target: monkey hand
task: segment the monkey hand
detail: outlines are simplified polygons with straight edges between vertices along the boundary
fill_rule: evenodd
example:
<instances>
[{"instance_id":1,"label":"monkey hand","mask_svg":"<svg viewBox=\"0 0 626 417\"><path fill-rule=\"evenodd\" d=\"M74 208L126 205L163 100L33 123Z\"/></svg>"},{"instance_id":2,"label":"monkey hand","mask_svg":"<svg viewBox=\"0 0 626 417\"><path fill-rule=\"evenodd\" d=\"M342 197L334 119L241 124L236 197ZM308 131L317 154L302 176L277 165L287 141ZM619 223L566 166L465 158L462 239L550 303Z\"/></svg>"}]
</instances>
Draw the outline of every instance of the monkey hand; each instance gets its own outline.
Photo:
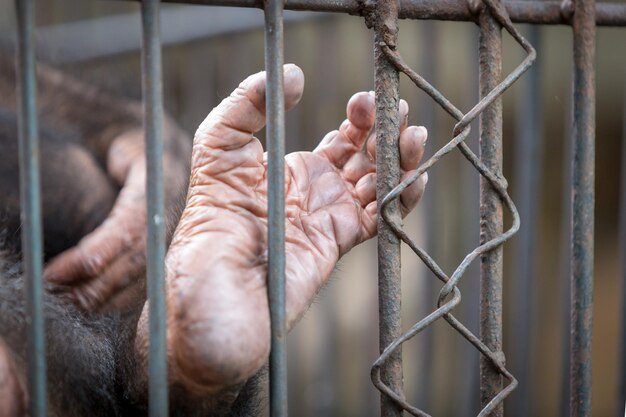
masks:
<instances>
[{"instance_id":1,"label":"monkey hand","mask_svg":"<svg viewBox=\"0 0 626 417\"><path fill-rule=\"evenodd\" d=\"M112 140L107 153L107 171L110 177L122 187L111 212L101 225L81 239L78 245L65 251L53 259L46 267L44 275L47 282L53 284L53 288L86 310L109 309L125 309L145 299L146 241L146 168L144 150L144 131L139 129L125 131ZM164 160L166 204L171 207L185 188L188 175L188 153L183 151L186 137L169 119L164 128L165 145Z\"/></svg>"},{"instance_id":2,"label":"monkey hand","mask_svg":"<svg viewBox=\"0 0 626 417\"><path fill-rule=\"evenodd\" d=\"M266 361L270 347L270 326L267 294L268 246L268 220L267 157L260 142L252 135L265 126L265 73L259 73L249 77L226 99L208 115L197 131L193 144L191 176L186 206L174 235L166 260L168 305L168 350L173 379L187 387L201 391L218 389L242 382L254 374ZM285 241L287 326L291 328L308 307L316 294L328 279L338 259L356 245L374 236L376 232L376 146L373 131L375 110L373 93L358 93L351 98L347 106L347 117L338 130L328 133L314 152L295 152L285 157ZM426 132L423 127L407 126L408 105L402 100L400 104L401 121L400 147L402 178L412 175L423 154ZM287 109L295 106L303 93L304 77L297 65L286 65L284 69L285 103ZM402 193L399 203L404 216L417 204L428 178L424 174ZM146 359L148 336L146 308L138 326L137 349L140 356Z\"/></svg>"}]
</instances>

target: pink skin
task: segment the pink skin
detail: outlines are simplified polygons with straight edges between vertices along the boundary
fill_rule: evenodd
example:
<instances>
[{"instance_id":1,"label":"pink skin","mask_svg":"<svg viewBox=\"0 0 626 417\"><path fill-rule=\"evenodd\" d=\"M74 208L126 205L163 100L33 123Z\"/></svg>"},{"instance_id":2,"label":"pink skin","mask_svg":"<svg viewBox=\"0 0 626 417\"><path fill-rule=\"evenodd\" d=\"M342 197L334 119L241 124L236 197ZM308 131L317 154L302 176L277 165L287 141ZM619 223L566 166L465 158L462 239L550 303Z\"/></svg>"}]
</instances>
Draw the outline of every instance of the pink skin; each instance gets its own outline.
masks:
<instances>
[{"instance_id":1,"label":"pink skin","mask_svg":"<svg viewBox=\"0 0 626 417\"><path fill-rule=\"evenodd\" d=\"M168 349L172 381L194 392L212 392L241 383L253 375L265 362L269 353L270 331L266 284L267 264L267 161L260 142L252 135L265 125L265 73L257 73L244 81L233 93L211 112L198 129L193 144L191 176L186 205L166 258L168 306ZM295 152L285 157L286 221L286 296L287 325L290 329L303 314L328 278L339 258L356 245L374 236L376 232L376 204L375 141L371 133L374 120L374 96L370 93L358 93L351 98L347 107L348 118L337 131L330 132L313 152ZM423 155L426 131L423 127L406 127L408 105L402 100L400 107L402 119L400 146L403 177L410 175ZM285 101L288 109L296 105L303 93L304 79L302 71L294 65L285 65ZM422 176L401 194L401 207L404 215L416 205L423 192L428 177ZM136 339L138 355L145 361L147 354L147 308L144 308Z\"/></svg>"}]
</instances>

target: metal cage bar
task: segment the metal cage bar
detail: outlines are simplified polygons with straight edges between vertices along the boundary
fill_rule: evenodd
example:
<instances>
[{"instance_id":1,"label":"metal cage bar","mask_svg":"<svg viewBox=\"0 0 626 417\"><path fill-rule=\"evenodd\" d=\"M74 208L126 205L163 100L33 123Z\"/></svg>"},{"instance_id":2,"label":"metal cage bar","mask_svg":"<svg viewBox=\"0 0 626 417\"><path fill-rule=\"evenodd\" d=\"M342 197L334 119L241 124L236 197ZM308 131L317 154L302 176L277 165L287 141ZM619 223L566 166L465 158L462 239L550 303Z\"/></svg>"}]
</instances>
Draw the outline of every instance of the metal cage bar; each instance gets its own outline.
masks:
<instances>
[{"instance_id":1,"label":"metal cage bar","mask_svg":"<svg viewBox=\"0 0 626 417\"><path fill-rule=\"evenodd\" d=\"M285 113L283 67L284 60L283 45L283 0L268 0L265 6L265 63L267 78L266 96L268 175L268 295L270 310L271 333L270 374L270 412L273 417L287 417L287 396L286 319L285 302L285 194L284 171L285 141Z\"/></svg>"},{"instance_id":2,"label":"metal cage bar","mask_svg":"<svg viewBox=\"0 0 626 417\"><path fill-rule=\"evenodd\" d=\"M490 350L502 356L502 283L503 253L502 246L499 246L481 256L480 279L481 284L480 297L480 327L479 332L481 339ZM480 97L484 98L497 86L502 77L502 47L501 26L486 7L479 16L480 35L479 40L479 81ZM502 176L502 101L498 98L481 113L479 121L480 141L479 139L480 158L487 167L498 176ZM480 239L481 245L503 233L503 206L500 197L486 178L481 177L480 186ZM481 356L480 367L481 407L485 407L502 389L502 376L487 357ZM501 403L490 415L496 417L503 416L503 406Z\"/></svg>"},{"instance_id":3,"label":"metal cage bar","mask_svg":"<svg viewBox=\"0 0 626 417\"><path fill-rule=\"evenodd\" d=\"M573 133L572 174L571 291L570 404L570 415L574 417L591 416L591 386L592 360L591 353L592 331L592 310L594 231L595 109L595 0L574 0L575 10L573 20L574 64L573 75Z\"/></svg>"},{"instance_id":4,"label":"metal cage bar","mask_svg":"<svg viewBox=\"0 0 626 417\"><path fill-rule=\"evenodd\" d=\"M142 26L143 30L142 69L145 142L147 173L147 281L149 312L149 412L151 417L168 417L168 388L166 336L165 270L164 265L166 236L165 231L163 168L163 105L160 33L160 0L147 0L142 3Z\"/></svg>"},{"instance_id":5,"label":"metal cage bar","mask_svg":"<svg viewBox=\"0 0 626 417\"><path fill-rule=\"evenodd\" d=\"M20 180L20 200L22 227L21 233L24 271L28 345L27 352L29 414L33 417L46 417L46 369L43 297L43 240L42 229L39 140L36 100L36 71L33 32L35 13L34 0L16 0L18 43L17 49L19 102L19 156Z\"/></svg>"},{"instance_id":6,"label":"metal cage bar","mask_svg":"<svg viewBox=\"0 0 626 417\"><path fill-rule=\"evenodd\" d=\"M503 1L506 11L512 22L537 24L556 25L561 24L568 25L572 23L573 9L569 2L530 0ZM477 16L468 6L468 0L403 0L399 5L398 16L402 19L427 20L469 21L477 21ZM360 0L285 0L284 5L285 10L331 12L344 13L354 15L363 15L366 1ZM597 4L596 24L600 26L626 26L626 5L617 3L602 2ZM263 0L166 0L166 2L175 3L257 8L261 9L265 6Z\"/></svg>"},{"instance_id":7,"label":"metal cage bar","mask_svg":"<svg viewBox=\"0 0 626 417\"><path fill-rule=\"evenodd\" d=\"M375 91L376 115L375 121L376 135L376 157L377 180L376 191L378 208L382 206L382 200L400 182L399 145L400 126L399 105L399 73L382 50L383 46L395 47L398 34L397 2L393 0L377 0L374 14L369 16L369 24L374 27ZM379 216L377 221L378 239L378 275L379 347L381 355L401 333L401 325L400 240L386 220ZM396 393L401 393L403 385L402 358L401 349L397 349L380 369L381 381ZM381 392L381 417L399 417L403 415L402 408L386 395ZM400 219L399 199L390 204L389 210L390 216Z\"/></svg>"}]
</instances>

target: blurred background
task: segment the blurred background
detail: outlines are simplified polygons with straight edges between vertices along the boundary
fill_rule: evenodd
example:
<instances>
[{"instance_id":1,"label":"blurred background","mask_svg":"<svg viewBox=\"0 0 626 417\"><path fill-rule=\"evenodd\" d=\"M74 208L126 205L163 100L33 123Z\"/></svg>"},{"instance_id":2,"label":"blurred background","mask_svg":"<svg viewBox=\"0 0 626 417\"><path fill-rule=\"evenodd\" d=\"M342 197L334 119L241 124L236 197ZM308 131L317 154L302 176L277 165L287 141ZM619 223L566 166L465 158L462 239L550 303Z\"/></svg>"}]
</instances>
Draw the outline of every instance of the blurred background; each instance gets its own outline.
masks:
<instances>
[{"instance_id":1,"label":"blurred background","mask_svg":"<svg viewBox=\"0 0 626 417\"><path fill-rule=\"evenodd\" d=\"M505 245L504 347L508 367L520 381L520 386L505 403L508 416L568 416L567 349L568 344L570 155L572 35L570 27L520 27L539 51L534 67L504 95L504 169L511 193L522 215L522 231ZM378 352L376 240L357 247L340 261L331 281L289 338L289 408L292 416L378 416L379 395L369 380L370 367ZM619 416L618 380L625 367L618 356L624 337L622 333L626 248L619 245L619 213L626 219L624 190L620 209L620 176L626 182L625 117L626 73L626 29L599 28L597 48L597 113L593 408L593 416ZM164 5L162 17L165 107L191 134L206 114L246 76L263 69L263 13L259 10ZM359 17L302 12L286 13L285 60L301 66L306 76L305 93L299 106L287 115L287 151L312 150L325 133L338 127L345 116L345 106L352 93L374 89L372 35ZM139 6L135 3L88 0L49 0L38 2L38 56L43 60L116 94L141 99ZM478 352L441 320L403 346L405 395L412 403L436 416L475 416L479 409ZM478 243L478 172L456 151L431 168L428 188L418 208L405 221L405 229L449 274ZM401 21L399 48L408 64L433 83L464 112L478 101L477 27L471 23ZM440 284L408 247L402 247L403 326L405 330L434 309ZM425 125L429 131L426 158L451 139L453 120L403 76L400 93L410 104L409 124ZM475 264L460 282L463 299L454 314L471 330L478 334L479 305L478 268ZM12 0L0 0L0 40L9 43L14 36L15 18ZM523 50L504 34L504 74L510 72L523 58ZM477 123L467 142L477 152Z\"/></svg>"}]
</instances>

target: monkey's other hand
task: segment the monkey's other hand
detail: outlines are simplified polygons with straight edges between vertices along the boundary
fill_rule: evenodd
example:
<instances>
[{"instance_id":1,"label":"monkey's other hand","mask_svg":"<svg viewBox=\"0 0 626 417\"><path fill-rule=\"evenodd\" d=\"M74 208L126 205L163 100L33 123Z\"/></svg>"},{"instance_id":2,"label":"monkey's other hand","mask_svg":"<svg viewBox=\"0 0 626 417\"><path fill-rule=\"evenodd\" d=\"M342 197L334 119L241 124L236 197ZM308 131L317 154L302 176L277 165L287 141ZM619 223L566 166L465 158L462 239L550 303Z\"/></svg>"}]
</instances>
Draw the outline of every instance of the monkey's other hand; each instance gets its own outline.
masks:
<instances>
[{"instance_id":1,"label":"monkey's other hand","mask_svg":"<svg viewBox=\"0 0 626 417\"><path fill-rule=\"evenodd\" d=\"M145 300L146 238L146 168L144 152L144 134L141 129L125 131L112 141L107 158L108 172L112 179L122 186L114 206L105 221L93 231L82 238L78 245L65 251L53 259L45 268L44 275L47 282L53 284L53 288L86 310L111 309L123 310ZM184 189L189 170L186 161L169 151L168 142L181 133L176 128L167 124L164 132L166 141L164 160L166 203L170 203Z\"/></svg>"},{"instance_id":2,"label":"monkey's other hand","mask_svg":"<svg viewBox=\"0 0 626 417\"><path fill-rule=\"evenodd\" d=\"M169 311L168 330L169 350L172 378L188 387L200 390L218 389L245 381L259 369L267 359L270 346L270 330L266 283L268 262L267 159L260 142L252 135L265 126L265 72L249 76L234 92L209 114L197 131L193 144L191 177L186 205L166 259ZM305 311L330 275L338 259L356 245L374 236L376 232L376 159L374 125L375 106L373 93L358 93L351 98L347 106L347 117L338 130L328 133L314 152L295 152L285 157L286 308L288 327L292 326ZM400 154L403 179L412 174L423 154L427 131L422 127L407 127L408 104L401 100ZM296 65L286 65L284 69L285 103L287 110L296 105L303 93L304 75ZM417 204L426 183L426 176L422 176L403 192L400 200L404 215ZM147 354L147 314L145 309L138 329L137 348L140 355Z\"/></svg>"}]
</instances>

